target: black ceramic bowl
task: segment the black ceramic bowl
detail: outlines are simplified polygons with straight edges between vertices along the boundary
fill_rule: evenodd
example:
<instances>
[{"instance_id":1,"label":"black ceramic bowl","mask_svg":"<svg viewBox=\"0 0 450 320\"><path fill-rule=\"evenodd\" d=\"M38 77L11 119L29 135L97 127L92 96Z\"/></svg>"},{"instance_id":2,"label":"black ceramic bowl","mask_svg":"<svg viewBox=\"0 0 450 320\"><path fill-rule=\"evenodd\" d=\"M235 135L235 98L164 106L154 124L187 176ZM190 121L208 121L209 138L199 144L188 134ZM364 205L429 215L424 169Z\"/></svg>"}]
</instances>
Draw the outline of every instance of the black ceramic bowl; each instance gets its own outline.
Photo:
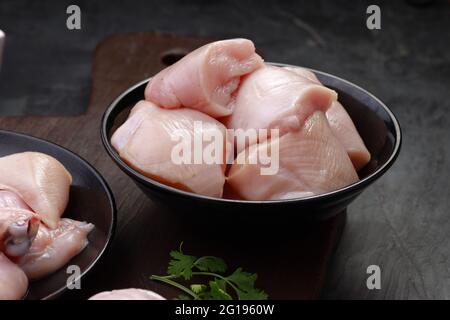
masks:
<instances>
[{"instance_id":1,"label":"black ceramic bowl","mask_svg":"<svg viewBox=\"0 0 450 320\"><path fill-rule=\"evenodd\" d=\"M394 162L399 152L401 143L401 132L399 124L392 112L378 99L370 93L354 84L335 76L319 71L312 70L324 85L337 91L339 100L347 110L372 156L371 162L359 172L360 181L340 189L330 192L305 198L282 200L258 201L233 200L229 199L213 198L179 190L156 181L141 174L126 164L111 145L110 138L115 129L125 120L131 107L138 101L143 99L145 87L150 79L141 82L128 89L110 104L104 113L101 126L101 138L108 153L114 161L143 191L149 198L159 200L173 207L180 212L186 212L188 207L191 212L205 212L211 217L221 212L240 217L260 218L265 216L272 218L276 214L284 218L305 218L322 219L335 215L343 210L367 187L387 171ZM280 64L274 64L280 66L289 66Z\"/></svg>"},{"instance_id":2,"label":"black ceramic bowl","mask_svg":"<svg viewBox=\"0 0 450 320\"><path fill-rule=\"evenodd\" d=\"M71 260L67 265L76 265L80 267L81 273L81 283L83 287L83 276L96 264L111 242L114 231L116 218L116 211L114 199L111 191L101 175L87 162L67 149L47 141L23 134L0 130L0 156L27 151L33 151L45 153L59 160L71 174L73 178L68 206L63 217L94 223L95 228L88 236L89 244L82 252ZM29 290L25 299L51 299L56 297L66 290L67 279L69 275L65 266L54 273L44 278L30 283Z\"/></svg>"}]
</instances>

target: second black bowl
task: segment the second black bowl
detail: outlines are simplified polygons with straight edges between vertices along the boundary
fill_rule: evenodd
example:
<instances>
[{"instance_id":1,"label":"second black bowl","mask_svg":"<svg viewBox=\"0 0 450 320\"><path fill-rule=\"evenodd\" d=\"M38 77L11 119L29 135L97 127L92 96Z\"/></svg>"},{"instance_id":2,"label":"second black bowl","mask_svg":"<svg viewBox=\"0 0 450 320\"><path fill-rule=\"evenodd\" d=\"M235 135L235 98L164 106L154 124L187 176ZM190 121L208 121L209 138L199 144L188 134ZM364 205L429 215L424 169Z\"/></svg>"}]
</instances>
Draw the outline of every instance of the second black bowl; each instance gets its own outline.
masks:
<instances>
[{"instance_id":1,"label":"second black bowl","mask_svg":"<svg viewBox=\"0 0 450 320\"><path fill-rule=\"evenodd\" d=\"M110 104L103 115L101 127L101 138L107 152L114 161L141 189L149 198L160 201L172 207L178 212L188 212L206 213L211 217L224 212L229 215L259 219L265 216L270 217L281 214L285 218L304 218L323 219L334 215L344 210L360 193L389 169L397 157L401 147L401 132L399 124L393 113L377 98L365 90L356 85L338 77L319 71L312 70L324 85L336 91L341 102L349 114L371 154L371 160L363 169L359 171L360 181L340 189L318 195L302 198L281 200L257 201L235 200L209 197L180 190L164 184L143 175L132 168L123 161L110 143L110 138L114 130L125 121L131 107L144 97L144 90L150 78L141 82L128 89ZM274 64L280 66L289 66L280 64Z\"/></svg>"},{"instance_id":2,"label":"second black bowl","mask_svg":"<svg viewBox=\"0 0 450 320\"><path fill-rule=\"evenodd\" d=\"M80 267L82 287L85 280L85 275L90 271L103 255L111 243L115 227L116 217L116 208L113 195L108 185L96 169L83 159L74 153L56 144L32 136L8 131L0 130L0 157L16 153L31 151L44 153L53 157L60 161L71 174L73 179L70 191L69 203L62 217L85 221L95 224L95 228L88 236L89 244L84 250L70 260L66 266L45 277L30 283L28 293L25 299L31 300L48 299L56 298L67 289L67 278L73 274L67 272L67 266L74 265Z\"/></svg>"}]
</instances>

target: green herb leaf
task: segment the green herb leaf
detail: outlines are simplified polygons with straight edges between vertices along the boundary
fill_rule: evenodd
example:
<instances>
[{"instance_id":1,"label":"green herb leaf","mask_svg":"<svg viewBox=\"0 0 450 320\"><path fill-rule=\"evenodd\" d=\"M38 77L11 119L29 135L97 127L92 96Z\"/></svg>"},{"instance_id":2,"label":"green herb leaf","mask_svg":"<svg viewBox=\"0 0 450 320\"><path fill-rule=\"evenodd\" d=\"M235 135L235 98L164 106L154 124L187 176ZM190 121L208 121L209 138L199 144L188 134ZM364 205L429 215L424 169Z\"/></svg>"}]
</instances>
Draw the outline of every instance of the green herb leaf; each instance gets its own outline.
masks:
<instances>
[{"instance_id":1,"label":"green herb leaf","mask_svg":"<svg viewBox=\"0 0 450 320\"><path fill-rule=\"evenodd\" d=\"M237 290L238 299L241 300L266 300L268 299L268 295L262 290L256 289L252 289L248 291Z\"/></svg>"},{"instance_id":2,"label":"green herb leaf","mask_svg":"<svg viewBox=\"0 0 450 320\"><path fill-rule=\"evenodd\" d=\"M199 258L195 263L195 267L201 271L217 272L222 273L226 272L227 268L227 266L224 260L220 258L212 256L206 256Z\"/></svg>"},{"instance_id":3,"label":"green herb leaf","mask_svg":"<svg viewBox=\"0 0 450 320\"><path fill-rule=\"evenodd\" d=\"M177 299L178 300L190 300L191 298L189 296L184 294L180 294Z\"/></svg>"},{"instance_id":4,"label":"green herb leaf","mask_svg":"<svg viewBox=\"0 0 450 320\"><path fill-rule=\"evenodd\" d=\"M168 273L170 275L178 277L182 276L185 280L189 280L192 276L192 269L197 258L193 256L188 255L184 255L181 251L170 251L170 255L173 259L169 262Z\"/></svg>"},{"instance_id":5,"label":"green herb leaf","mask_svg":"<svg viewBox=\"0 0 450 320\"><path fill-rule=\"evenodd\" d=\"M264 300L268 299L268 295L262 290L255 288L255 283L257 279L257 274L243 271L242 268L237 268L232 274L227 277L223 274L227 271L227 266L224 260L220 258L212 256L204 256L199 258L189 255L183 253L181 244L179 250L170 252L171 259L169 263L167 276L163 276L151 275L152 279L177 288L187 294L182 294L177 298L180 300L186 300L190 299L199 300L232 300L234 295L241 300ZM185 285L173 280L182 277L186 281L190 280L192 276L213 278L207 284L197 283ZM228 291L232 290L233 296Z\"/></svg>"},{"instance_id":6,"label":"green herb leaf","mask_svg":"<svg viewBox=\"0 0 450 320\"><path fill-rule=\"evenodd\" d=\"M226 278L237 286L238 290L236 290L239 300L267 300L268 296L263 290L256 289L254 286L258 275L242 271L242 268L237 268L234 273Z\"/></svg>"},{"instance_id":7,"label":"green herb leaf","mask_svg":"<svg viewBox=\"0 0 450 320\"><path fill-rule=\"evenodd\" d=\"M198 294L205 291L207 288L207 286L202 284L191 284L190 289L191 287L191 289L194 293Z\"/></svg>"},{"instance_id":8,"label":"green herb leaf","mask_svg":"<svg viewBox=\"0 0 450 320\"><path fill-rule=\"evenodd\" d=\"M211 289L210 294L212 299L215 300L232 300L232 298L225 290L221 289L218 283L216 282L217 280L213 281L211 281L210 280L209 285Z\"/></svg>"},{"instance_id":9,"label":"green herb leaf","mask_svg":"<svg viewBox=\"0 0 450 320\"><path fill-rule=\"evenodd\" d=\"M225 280L221 279L215 279L215 281L220 289L225 290L223 291L227 291L227 282Z\"/></svg>"},{"instance_id":10,"label":"green herb leaf","mask_svg":"<svg viewBox=\"0 0 450 320\"><path fill-rule=\"evenodd\" d=\"M227 279L234 283L239 289L246 291L252 290L254 288L255 282L257 278L257 275L242 271L242 268L237 268L234 273L227 277Z\"/></svg>"}]
</instances>

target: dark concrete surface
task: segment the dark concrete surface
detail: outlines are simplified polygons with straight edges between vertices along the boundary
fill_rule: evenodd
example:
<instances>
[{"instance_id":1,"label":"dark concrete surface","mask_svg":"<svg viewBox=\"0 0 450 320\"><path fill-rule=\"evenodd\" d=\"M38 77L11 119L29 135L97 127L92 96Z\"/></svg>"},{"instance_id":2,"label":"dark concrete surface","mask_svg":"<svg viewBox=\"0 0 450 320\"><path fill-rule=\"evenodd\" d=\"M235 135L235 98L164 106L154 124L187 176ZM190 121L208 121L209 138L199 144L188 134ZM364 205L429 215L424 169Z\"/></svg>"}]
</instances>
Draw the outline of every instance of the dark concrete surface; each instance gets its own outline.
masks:
<instances>
[{"instance_id":1,"label":"dark concrete surface","mask_svg":"<svg viewBox=\"0 0 450 320\"><path fill-rule=\"evenodd\" d=\"M63 114L70 115L82 113L87 104L90 84L90 57L97 43L109 34L117 32L156 31L224 38L238 36L252 39L268 61L274 61L306 66L335 74L360 85L376 95L394 111L402 126L404 136L402 152L393 168L350 206L347 226L331 267L323 298L380 299L450 299L450 174L450 101L448 97L450 86L450 2L443 0L434 2L428 6L411 6L405 1L252 1L230 1L224 2L200 1L31 1L1 0L0 5L0 27L8 35L0 78L0 115L38 114ZM70 31L65 28L66 6L77 3L82 9L82 31ZM382 29L370 31L365 27L366 9L369 4L380 4L382 15ZM381 290L368 290L366 286L366 268L373 263L381 268Z\"/></svg>"}]
</instances>

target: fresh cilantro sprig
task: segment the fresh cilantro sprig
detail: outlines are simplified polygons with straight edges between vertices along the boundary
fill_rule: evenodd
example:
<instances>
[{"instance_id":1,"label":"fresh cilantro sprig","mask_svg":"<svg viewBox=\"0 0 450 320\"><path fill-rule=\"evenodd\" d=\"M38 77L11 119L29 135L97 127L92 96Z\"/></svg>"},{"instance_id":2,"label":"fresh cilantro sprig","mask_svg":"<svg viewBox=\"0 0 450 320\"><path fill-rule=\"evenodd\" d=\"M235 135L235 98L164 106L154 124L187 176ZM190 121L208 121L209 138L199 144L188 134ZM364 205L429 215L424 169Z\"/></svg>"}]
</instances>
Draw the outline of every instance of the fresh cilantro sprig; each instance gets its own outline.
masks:
<instances>
[{"instance_id":1,"label":"fresh cilantro sprig","mask_svg":"<svg viewBox=\"0 0 450 320\"><path fill-rule=\"evenodd\" d=\"M204 256L199 258L189 255L183 253L181 244L179 250L170 252L171 259L168 268L168 275L162 276L152 275L151 279L173 286L184 292L177 299L184 300L190 299L199 300L232 300L234 296L241 300L264 300L268 299L268 295L262 290L255 288L255 283L257 279L257 275L243 271L242 268L238 268L231 274L227 276L224 275L228 268L224 260L220 258L212 256ZM195 283L184 285L174 280L181 279L185 282L189 282L193 276L209 277L209 281L205 283Z\"/></svg>"}]
</instances>

